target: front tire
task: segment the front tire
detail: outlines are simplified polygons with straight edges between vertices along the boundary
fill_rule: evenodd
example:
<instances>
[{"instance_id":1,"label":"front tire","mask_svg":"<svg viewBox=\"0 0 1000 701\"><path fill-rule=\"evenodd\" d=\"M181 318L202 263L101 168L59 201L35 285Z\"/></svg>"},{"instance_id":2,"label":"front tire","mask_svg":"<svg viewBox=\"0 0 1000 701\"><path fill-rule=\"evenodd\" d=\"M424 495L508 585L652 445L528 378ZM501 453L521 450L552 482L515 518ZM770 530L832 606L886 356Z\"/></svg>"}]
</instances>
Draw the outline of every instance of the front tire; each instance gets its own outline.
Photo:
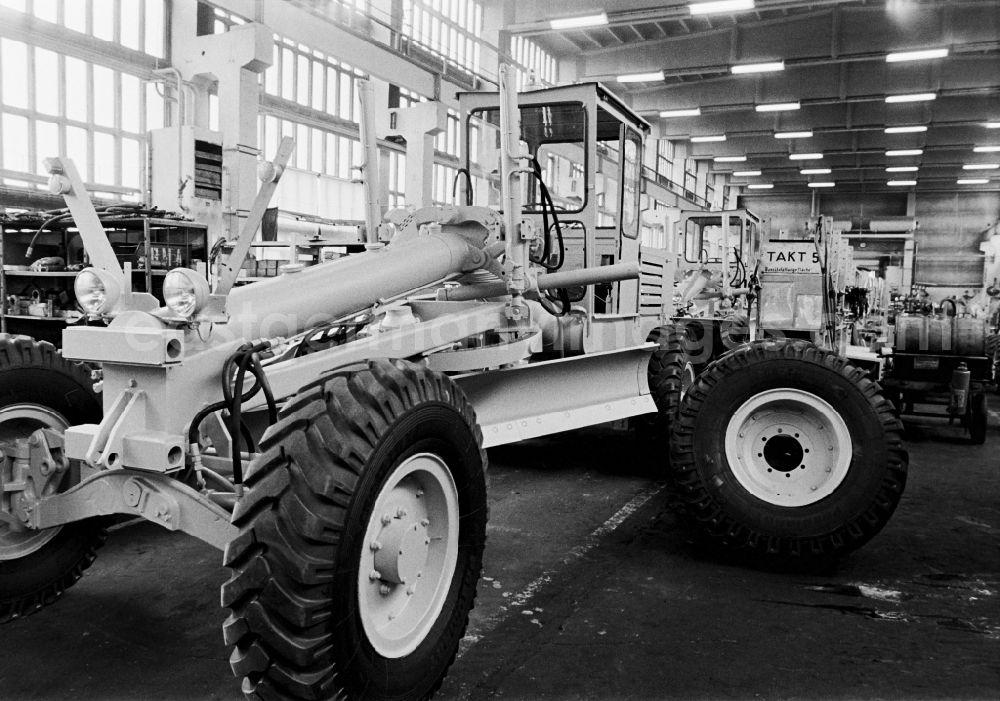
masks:
<instances>
[{"instance_id":1,"label":"front tire","mask_svg":"<svg viewBox=\"0 0 1000 701\"><path fill-rule=\"evenodd\" d=\"M269 429L262 442L263 453L247 469L246 492L233 513L241 533L226 549L225 562L233 574L222 590L223 604L232 611L224 627L226 643L234 646L230 662L246 693L256 698L309 699L342 698L425 699L439 687L466 628L482 564L486 520L485 455L474 413L460 389L446 376L405 361L374 360L359 370L339 372L301 390L283 409L278 423Z\"/></svg>"},{"instance_id":2,"label":"front tire","mask_svg":"<svg viewBox=\"0 0 1000 701\"><path fill-rule=\"evenodd\" d=\"M864 544L885 525L897 505L905 486L907 458L901 439L901 426L890 403L880 395L878 385L844 359L806 342L756 342L720 358L705 370L685 397L672 439L673 474L688 515L713 543L763 561L822 559L840 556Z\"/></svg>"},{"instance_id":3,"label":"front tire","mask_svg":"<svg viewBox=\"0 0 1000 701\"><path fill-rule=\"evenodd\" d=\"M0 335L0 443L28 438L38 428L64 430L70 425L101 422L102 404L86 366L64 359L55 347L46 342L37 342L27 337ZM77 582L96 557L96 553L107 537L101 519L89 519L44 530L13 530L9 524L0 522L0 623L34 613L61 597L65 590Z\"/></svg>"}]
</instances>

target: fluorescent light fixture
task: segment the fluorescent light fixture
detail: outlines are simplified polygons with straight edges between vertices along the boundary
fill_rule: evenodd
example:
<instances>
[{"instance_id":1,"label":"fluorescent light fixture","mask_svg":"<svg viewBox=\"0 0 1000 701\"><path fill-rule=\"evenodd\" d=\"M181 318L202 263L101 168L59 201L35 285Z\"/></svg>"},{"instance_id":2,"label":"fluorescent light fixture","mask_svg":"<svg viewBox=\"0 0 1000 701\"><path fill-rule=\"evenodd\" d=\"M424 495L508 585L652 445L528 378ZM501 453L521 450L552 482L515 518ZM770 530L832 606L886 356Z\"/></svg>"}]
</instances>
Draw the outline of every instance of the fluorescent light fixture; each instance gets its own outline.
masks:
<instances>
[{"instance_id":1,"label":"fluorescent light fixture","mask_svg":"<svg viewBox=\"0 0 1000 701\"><path fill-rule=\"evenodd\" d=\"M690 141L694 143L723 142L727 140L725 135L707 135L705 136L694 136L690 137Z\"/></svg>"},{"instance_id":2,"label":"fluorescent light fixture","mask_svg":"<svg viewBox=\"0 0 1000 701\"><path fill-rule=\"evenodd\" d=\"M974 147L973 151L979 153L987 153L1000 152L1000 146L978 146Z\"/></svg>"},{"instance_id":3,"label":"fluorescent light fixture","mask_svg":"<svg viewBox=\"0 0 1000 701\"><path fill-rule=\"evenodd\" d=\"M884 154L888 157L915 156L922 155L923 151L922 149L899 149L895 150L887 150Z\"/></svg>"},{"instance_id":4,"label":"fluorescent light fixture","mask_svg":"<svg viewBox=\"0 0 1000 701\"><path fill-rule=\"evenodd\" d=\"M987 184L990 182L988 178L969 178L967 179L958 179L956 184L967 184L971 185L976 184Z\"/></svg>"},{"instance_id":5,"label":"fluorescent light fixture","mask_svg":"<svg viewBox=\"0 0 1000 701\"><path fill-rule=\"evenodd\" d=\"M823 158L823 153L797 153L795 154L790 154L789 157L790 160L814 160Z\"/></svg>"},{"instance_id":6,"label":"fluorescent light fixture","mask_svg":"<svg viewBox=\"0 0 1000 701\"><path fill-rule=\"evenodd\" d=\"M653 82L664 80L664 71L660 71L641 73L627 74L621 75L617 77L617 82L622 83Z\"/></svg>"},{"instance_id":7,"label":"fluorescent light fixture","mask_svg":"<svg viewBox=\"0 0 1000 701\"><path fill-rule=\"evenodd\" d=\"M730 71L734 74L743 74L767 72L774 72L783 71L785 67L784 61L779 61L775 62L767 62L748 64L733 65Z\"/></svg>"},{"instance_id":8,"label":"fluorescent light fixture","mask_svg":"<svg viewBox=\"0 0 1000 701\"><path fill-rule=\"evenodd\" d=\"M714 158L714 161L719 163L728 162L745 162L748 158L745 156L719 156Z\"/></svg>"},{"instance_id":9,"label":"fluorescent light fixture","mask_svg":"<svg viewBox=\"0 0 1000 701\"><path fill-rule=\"evenodd\" d=\"M701 116L701 109L696 107L695 108L691 108L659 111L659 116L663 118L697 116Z\"/></svg>"},{"instance_id":10,"label":"fluorescent light fixture","mask_svg":"<svg viewBox=\"0 0 1000 701\"><path fill-rule=\"evenodd\" d=\"M884 133L889 134L912 133L916 133L927 132L928 126L918 125L912 126L905 126L889 127L885 128Z\"/></svg>"},{"instance_id":11,"label":"fluorescent light fixture","mask_svg":"<svg viewBox=\"0 0 1000 701\"><path fill-rule=\"evenodd\" d=\"M948 48L938 48L940 49L921 50L901 52L890 53L886 55L886 62L890 63L941 58L947 57L949 53Z\"/></svg>"},{"instance_id":12,"label":"fluorescent light fixture","mask_svg":"<svg viewBox=\"0 0 1000 701\"><path fill-rule=\"evenodd\" d=\"M770 183L756 183L752 184L745 185L749 189L773 189L774 185Z\"/></svg>"},{"instance_id":13,"label":"fluorescent light fixture","mask_svg":"<svg viewBox=\"0 0 1000 701\"><path fill-rule=\"evenodd\" d=\"M915 172L920 168L917 166L897 166L895 167L886 167L884 171L892 173L905 172Z\"/></svg>"},{"instance_id":14,"label":"fluorescent light fixture","mask_svg":"<svg viewBox=\"0 0 1000 701\"><path fill-rule=\"evenodd\" d=\"M689 3L689 9L692 15L719 13L753 9L755 4L753 0L718 0L713 2L709 2Z\"/></svg>"},{"instance_id":15,"label":"fluorescent light fixture","mask_svg":"<svg viewBox=\"0 0 1000 701\"><path fill-rule=\"evenodd\" d=\"M988 129L1000 129L1000 121L990 121L992 122L987 122L982 125Z\"/></svg>"},{"instance_id":16,"label":"fluorescent light fixture","mask_svg":"<svg viewBox=\"0 0 1000 701\"><path fill-rule=\"evenodd\" d=\"M735 177L752 177L759 176L763 173L759 170L750 170L746 171L736 171L731 174Z\"/></svg>"},{"instance_id":17,"label":"fluorescent light fixture","mask_svg":"<svg viewBox=\"0 0 1000 701\"><path fill-rule=\"evenodd\" d=\"M777 132L774 134L775 138L782 139L809 138L813 136L813 131L792 131L790 132Z\"/></svg>"},{"instance_id":18,"label":"fluorescent light fixture","mask_svg":"<svg viewBox=\"0 0 1000 701\"><path fill-rule=\"evenodd\" d=\"M603 26L608 24L607 14L603 12L599 14L582 16L559 18L550 20L550 27L555 30L564 29L572 29L597 26Z\"/></svg>"},{"instance_id":19,"label":"fluorescent light fixture","mask_svg":"<svg viewBox=\"0 0 1000 701\"><path fill-rule=\"evenodd\" d=\"M888 186L915 186L918 182L915 180L890 180L886 182Z\"/></svg>"},{"instance_id":20,"label":"fluorescent light fixture","mask_svg":"<svg viewBox=\"0 0 1000 701\"><path fill-rule=\"evenodd\" d=\"M814 188L820 188L835 187L835 182L820 181L818 182L814 182L808 183L808 186Z\"/></svg>"},{"instance_id":21,"label":"fluorescent light fixture","mask_svg":"<svg viewBox=\"0 0 1000 701\"><path fill-rule=\"evenodd\" d=\"M785 103L776 103L760 104L755 106L755 110L758 112L768 112L787 111L800 110L800 102L787 102Z\"/></svg>"},{"instance_id":22,"label":"fluorescent light fixture","mask_svg":"<svg viewBox=\"0 0 1000 701\"><path fill-rule=\"evenodd\" d=\"M963 170L991 170L1000 168L1000 164L992 163L986 163L982 164L971 164L963 165Z\"/></svg>"},{"instance_id":23,"label":"fluorescent light fixture","mask_svg":"<svg viewBox=\"0 0 1000 701\"><path fill-rule=\"evenodd\" d=\"M885 101L887 103L901 103L936 100L936 93L916 93L914 94L903 94L886 96Z\"/></svg>"},{"instance_id":24,"label":"fluorescent light fixture","mask_svg":"<svg viewBox=\"0 0 1000 701\"><path fill-rule=\"evenodd\" d=\"M799 174L806 175L812 175L829 174L833 171L828 168L814 168L810 169L801 169Z\"/></svg>"}]
</instances>

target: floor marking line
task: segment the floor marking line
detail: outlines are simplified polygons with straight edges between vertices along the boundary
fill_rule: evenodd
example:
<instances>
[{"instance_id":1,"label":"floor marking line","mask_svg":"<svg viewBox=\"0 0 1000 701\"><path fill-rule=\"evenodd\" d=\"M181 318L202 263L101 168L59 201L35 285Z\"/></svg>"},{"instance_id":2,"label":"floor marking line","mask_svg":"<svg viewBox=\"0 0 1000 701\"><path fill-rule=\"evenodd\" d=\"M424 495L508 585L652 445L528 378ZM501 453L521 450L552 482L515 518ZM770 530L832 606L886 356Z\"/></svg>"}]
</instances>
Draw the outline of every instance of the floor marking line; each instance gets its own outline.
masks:
<instances>
[{"instance_id":1,"label":"floor marking line","mask_svg":"<svg viewBox=\"0 0 1000 701\"><path fill-rule=\"evenodd\" d=\"M460 658L473 645L494 630L511 615L513 609L524 606L543 586L551 581L561 567L583 557L599 543L601 539L613 532L627 519L653 498L660 494L666 486L666 482L657 482L640 490L624 505L601 525L584 538L584 542L573 548L561 558L558 566L546 570L517 593L509 598L506 605L494 614L486 618L477 630L467 632L460 643L456 658Z\"/></svg>"}]
</instances>

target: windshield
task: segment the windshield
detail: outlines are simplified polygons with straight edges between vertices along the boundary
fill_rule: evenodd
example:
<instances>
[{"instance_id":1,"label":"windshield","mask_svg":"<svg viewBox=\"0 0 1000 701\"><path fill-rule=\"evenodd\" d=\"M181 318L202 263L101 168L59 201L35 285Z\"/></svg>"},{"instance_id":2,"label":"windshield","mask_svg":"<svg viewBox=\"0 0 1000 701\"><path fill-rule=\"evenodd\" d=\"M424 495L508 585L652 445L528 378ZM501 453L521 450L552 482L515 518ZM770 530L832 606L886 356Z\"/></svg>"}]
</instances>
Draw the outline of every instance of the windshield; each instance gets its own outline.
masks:
<instances>
[{"instance_id":1,"label":"windshield","mask_svg":"<svg viewBox=\"0 0 1000 701\"><path fill-rule=\"evenodd\" d=\"M586 131L586 111L581 103L570 103L539 106L521 106L522 141L535 159L534 169L541 173L541 184L535 175L529 176L524 197L524 212L541 212L543 199L542 184L546 187L555 210L565 212L580 212L585 204L585 180L586 154L584 146ZM501 198L499 165L500 149L499 108L474 111L470 116L468 126L470 179L473 185L473 202L478 205L499 207Z\"/></svg>"}]
</instances>

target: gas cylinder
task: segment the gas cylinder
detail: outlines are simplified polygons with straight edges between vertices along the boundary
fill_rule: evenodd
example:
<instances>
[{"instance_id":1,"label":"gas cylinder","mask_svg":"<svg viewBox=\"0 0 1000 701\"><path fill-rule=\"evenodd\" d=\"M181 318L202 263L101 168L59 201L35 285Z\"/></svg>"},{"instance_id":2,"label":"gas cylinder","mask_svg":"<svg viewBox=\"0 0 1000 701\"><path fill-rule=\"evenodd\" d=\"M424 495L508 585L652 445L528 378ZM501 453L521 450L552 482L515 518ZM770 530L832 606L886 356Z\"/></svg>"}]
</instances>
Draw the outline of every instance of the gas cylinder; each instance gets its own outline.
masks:
<instances>
[{"instance_id":1,"label":"gas cylinder","mask_svg":"<svg viewBox=\"0 0 1000 701\"><path fill-rule=\"evenodd\" d=\"M971 374L965 362L960 362L953 372L950 386L951 390L951 395L948 410L950 414L962 414L965 412L970 384L971 378Z\"/></svg>"}]
</instances>

